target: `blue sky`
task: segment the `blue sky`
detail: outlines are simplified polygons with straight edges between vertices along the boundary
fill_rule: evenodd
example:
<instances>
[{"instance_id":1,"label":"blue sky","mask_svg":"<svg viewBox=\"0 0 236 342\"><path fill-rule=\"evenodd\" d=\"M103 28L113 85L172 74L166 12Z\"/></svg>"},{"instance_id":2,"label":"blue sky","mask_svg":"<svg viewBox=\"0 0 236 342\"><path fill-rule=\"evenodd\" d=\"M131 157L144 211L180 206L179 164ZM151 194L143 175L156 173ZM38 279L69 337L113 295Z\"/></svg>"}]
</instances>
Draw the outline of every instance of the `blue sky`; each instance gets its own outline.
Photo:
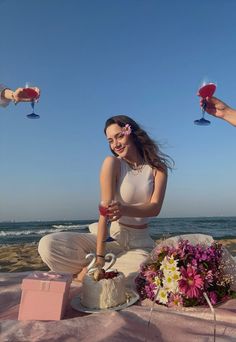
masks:
<instances>
[{"instance_id":1,"label":"blue sky","mask_svg":"<svg viewBox=\"0 0 236 342\"><path fill-rule=\"evenodd\" d=\"M203 81L217 82L216 95L236 108L236 74L235 70L236 52L236 27L235 22L236 4L234 0L165 1L153 0L95 0L91 1L61 0L0 0L1 27L0 81L12 88L22 86L27 82L40 87L42 92L41 99L35 109L41 116L40 120L30 120L25 117L30 111L30 104L11 105L6 109L0 109L0 220L25 220L88 219L97 217L97 204L99 200L99 170L104 157L110 153L103 132L104 122L109 116L124 113L131 116L145 128L151 136L163 145L163 150L175 160L175 170L170 174L166 197L160 217L203 216L234 216L236 199L236 166L235 151L236 129L223 121L207 116L211 121L210 127L197 127L192 122L201 115L197 90Z\"/></svg>"}]
</instances>

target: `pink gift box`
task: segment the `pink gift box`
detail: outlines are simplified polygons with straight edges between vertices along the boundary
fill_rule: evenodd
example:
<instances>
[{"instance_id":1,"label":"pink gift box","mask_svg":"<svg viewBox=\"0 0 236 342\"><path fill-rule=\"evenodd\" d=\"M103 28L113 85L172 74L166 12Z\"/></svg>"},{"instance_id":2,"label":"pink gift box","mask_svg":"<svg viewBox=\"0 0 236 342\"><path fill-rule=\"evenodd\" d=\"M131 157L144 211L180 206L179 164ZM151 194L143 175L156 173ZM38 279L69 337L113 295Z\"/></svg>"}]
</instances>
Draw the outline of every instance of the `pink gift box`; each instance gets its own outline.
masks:
<instances>
[{"instance_id":1,"label":"pink gift box","mask_svg":"<svg viewBox=\"0 0 236 342\"><path fill-rule=\"evenodd\" d=\"M21 286L22 290L20 306L18 318L20 320L59 320L63 317L68 300L69 294L70 285L72 280L72 274L66 273L42 272L34 272L23 279Z\"/></svg>"}]
</instances>

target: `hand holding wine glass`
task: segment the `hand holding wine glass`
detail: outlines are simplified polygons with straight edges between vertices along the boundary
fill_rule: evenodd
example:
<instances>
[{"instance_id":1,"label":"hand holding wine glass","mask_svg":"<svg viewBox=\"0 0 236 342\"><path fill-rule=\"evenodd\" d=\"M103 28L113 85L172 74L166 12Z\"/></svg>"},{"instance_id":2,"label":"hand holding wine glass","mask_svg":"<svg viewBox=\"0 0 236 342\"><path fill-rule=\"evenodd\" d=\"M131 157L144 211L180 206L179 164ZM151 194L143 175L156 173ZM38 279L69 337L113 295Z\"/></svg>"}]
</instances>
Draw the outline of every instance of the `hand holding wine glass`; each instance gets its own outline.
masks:
<instances>
[{"instance_id":1,"label":"hand holding wine glass","mask_svg":"<svg viewBox=\"0 0 236 342\"><path fill-rule=\"evenodd\" d=\"M116 201L112 201L109 206L109 219L111 222L116 221L122 216L123 207L120 202Z\"/></svg>"},{"instance_id":2,"label":"hand holding wine glass","mask_svg":"<svg viewBox=\"0 0 236 342\"><path fill-rule=\"evenodd\" d=\"M205 119L204 116L206 110L207 102L206 98L211 98L213 95L216 89L216 85L213 83L207 83L209 84L205 84L198 90L198 94L197 95L201 97L201 102L200 102L202 110L202 118L196 120L193 122L197 125L204 126L210 125L210 121Z\"/></svg>"},{"instance_id":3,"label":"hand holding wine glass","mask_svg":"<svg viewBox=\"0 0 236 342\"><path fill-rule=\"evenodd\" d=\"M36 87L28 88L30 87L26 87L24 88L17 88L14 92L13 90L12 98L13 98L15 103L22 102L32 102L32 101L36 102L39 100L40 94L40 89Z\"/></svg>"},{"instance_id":4,"label":"hand holding wine glass","mask_svg":"<svg viewBox=\"0 0 236 342\"><path fill-rule=\"evenodd\" d=\"M230 110L230 108L227 104L215 97L207 97L205 100L201 99L200 102L201 108L204 104L205 108L205 111L209 114L214 116L218 118L222 118L223 119L226 113L226 112Z\"/></svg>"},{"instance_id":5,"label":"hand holding wine glass","mask_svg":"<svg viewBox=\"0 0 236 342\"><path fill-rule=\"evenodd\" d=\"M110 242L115 240L110 235L110 229L111 221L109 217L109 204L112 204L113 202L113 201L109 203L110 202L107 202L101 201L99 205L99 212L102 216L106 217L107 228L108 232L107 233L107 237L105 241L106 242Z\"/></svg>"}]
</instances>

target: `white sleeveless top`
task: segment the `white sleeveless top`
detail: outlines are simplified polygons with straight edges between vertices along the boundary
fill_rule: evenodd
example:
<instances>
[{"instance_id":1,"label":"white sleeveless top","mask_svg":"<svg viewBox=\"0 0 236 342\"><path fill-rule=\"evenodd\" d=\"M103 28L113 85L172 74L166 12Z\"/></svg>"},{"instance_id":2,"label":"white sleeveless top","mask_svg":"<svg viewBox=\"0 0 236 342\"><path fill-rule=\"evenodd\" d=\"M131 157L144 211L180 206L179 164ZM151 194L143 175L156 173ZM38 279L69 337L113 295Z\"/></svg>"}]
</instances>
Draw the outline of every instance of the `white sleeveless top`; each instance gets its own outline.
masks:
<instances>
[{"instance_id":1,"label":"white sleeveless top","mask_svg":"<svg viewBox=\"0 0 236 342\"><path fill-rule=\"evenodd\" d=\"M131 168L124 160L119 158L120 164L120 177L117 186L115 199L122 204L127 205L141 205L146 203L150 201L153 192L154 186L154 181L153 170L148 164L144 165L142 169L138 171ZM145 224L149 221L148 217L139 218L141 217L134 217L122 216L119 220L121 223L129 225L141 225Z\"/></svg>"}]
</instances>

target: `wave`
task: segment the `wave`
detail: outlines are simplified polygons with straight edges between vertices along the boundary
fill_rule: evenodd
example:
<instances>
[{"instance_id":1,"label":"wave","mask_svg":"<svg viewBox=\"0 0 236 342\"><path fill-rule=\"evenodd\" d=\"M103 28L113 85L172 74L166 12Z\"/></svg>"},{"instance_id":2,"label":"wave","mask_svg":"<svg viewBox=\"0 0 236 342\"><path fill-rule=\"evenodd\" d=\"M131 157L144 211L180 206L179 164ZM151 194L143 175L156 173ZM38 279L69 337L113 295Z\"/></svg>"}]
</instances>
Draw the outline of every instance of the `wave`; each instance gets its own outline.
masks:
<instances>
[{"instance_id":1,"label":"wave","mask_svg":"<svg viewBox=\"0 0 236 342\"><path fill-rule=\"evenodd\" d=\"M33 232L31 231L23 231L19 232L13 231L1 231L0 234L0 236L4 237L7 236L16 236L25 235L29 235Z\"/></svg>"},{"instance_id":2,"label":"wave","mask_svg":"<svg viewBox=\"0 0 236 342\"><path fill-rule=\"evenodd\" d=\"M82 230L88 228L88 224L80 225L82 224L79 224L75 225L52 225L53 228L60 229L78 229Z\"/></svg>"},{"instance_id":3,"label":"wave","mask_svg":"<svg viewBox=\"0 0 236 342\"><path fill-rule=\"evenodd\" d=\"M26 230L15 232L17 231L1 231L0 233L0 237L12 236L16 236L31 235L41 235L47 233L55 232L55 229L48 229L46 230L37 230L39 231L33 230Z\"/></svg>"},{"instance_id":4,"label":"wave","mask_svg":"<svg viewBox=\"0 0 236 342\"><path fill-rule=\"evenodd\" d=\"M67 231L71 229L83 230L88 228L88 225L53 225L52 228L44 229L33 229L17 231L13 230L5 230L0 231L0 237L18 236L37 235L42 235L50 233L65 231L66 230Z\"/></svg>"}]
</instances>

